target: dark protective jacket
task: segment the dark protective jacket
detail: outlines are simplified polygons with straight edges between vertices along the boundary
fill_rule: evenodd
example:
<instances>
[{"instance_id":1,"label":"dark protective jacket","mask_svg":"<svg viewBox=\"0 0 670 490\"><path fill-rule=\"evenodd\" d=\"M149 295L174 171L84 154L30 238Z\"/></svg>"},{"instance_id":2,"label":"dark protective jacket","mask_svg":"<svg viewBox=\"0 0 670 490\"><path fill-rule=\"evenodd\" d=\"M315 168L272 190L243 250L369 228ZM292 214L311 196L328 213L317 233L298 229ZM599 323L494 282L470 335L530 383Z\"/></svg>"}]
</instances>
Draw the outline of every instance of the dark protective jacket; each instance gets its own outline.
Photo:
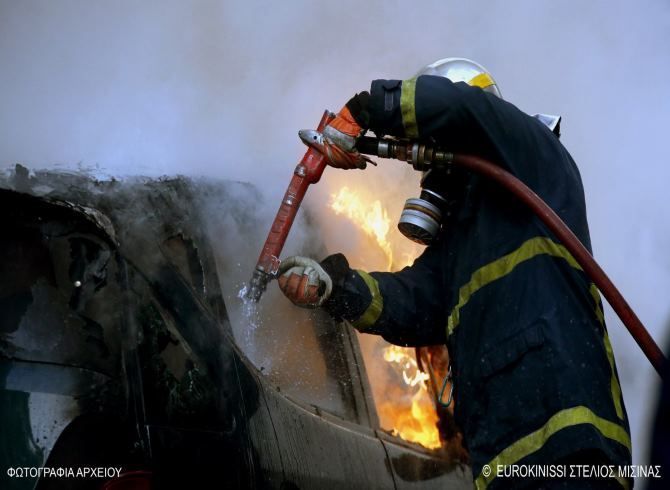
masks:
<instances>
[{"instance_id":1,"label":"dark protective jacket","mask_svg":"<svg viewBox=\"0 0 670 490\"><path fill-rule=\"evenodd\" d=\"M501 478L495 478L497 464L549 464L580 453L597 454L614 465L631 464L631 447L628 422L598 290L571 255L536 216L503 189L477 175L456 169L450 180L449 214L435 243L431 244L412 266L395 273L350 271L341 276L326 307L332 314L350 320L360 331L381 335L391 343L408 346L448 343L454 375L455 417L463 431L477 487L510 485ZM434 76L422 76L408 81L376 80L372 84L369 102L370 126L378 135L431 139L453 152L473 154L487 158L518 177L552 207L590 251L590 242L581 177L574 161L550 129L509 103L475 87ZM486 476L483 465L492 465L492 474Z\"/></svg>"}]
</instances>

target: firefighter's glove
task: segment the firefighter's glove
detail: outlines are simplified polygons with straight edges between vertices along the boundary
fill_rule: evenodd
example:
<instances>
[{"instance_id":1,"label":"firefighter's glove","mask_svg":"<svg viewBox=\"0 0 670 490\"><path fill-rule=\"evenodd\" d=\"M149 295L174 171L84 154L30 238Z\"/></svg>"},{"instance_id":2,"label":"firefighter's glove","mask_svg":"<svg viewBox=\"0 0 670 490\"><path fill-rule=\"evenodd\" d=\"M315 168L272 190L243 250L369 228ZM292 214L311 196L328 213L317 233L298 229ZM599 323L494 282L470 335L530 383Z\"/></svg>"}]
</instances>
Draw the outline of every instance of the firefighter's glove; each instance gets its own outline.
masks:
<instances>
[{"instance_id":1,"label":"firefighter's glove","mask_svg":"<svg viewBox=\"0 0 670 490\"><path fill-rule=\"evenodd\" d=\"M332 291L332 281L330 277L324 270L319 263L312 259L298 256L293 256L282 261L278 272L279 276L278 281L280 289L288 299L298 306L306 308L315 308L319 306L328 299Z\"/></svg>"},{"instance_id":2,"label":"firefighter's glove","mask_svg":"<svg viewBox=\"0 0 670 490\"><path fill-rule=\"evenodd\" d=\"M359 137L367 130L370 116L367 110L369 95L368 91L356 95L344 106L333 120L323 130L322 152L326 157L329 165L336 168L345 169L365 169L367 162L374 163L367 157L358 152L355 147Z\"/></svg>"}]
</instances>

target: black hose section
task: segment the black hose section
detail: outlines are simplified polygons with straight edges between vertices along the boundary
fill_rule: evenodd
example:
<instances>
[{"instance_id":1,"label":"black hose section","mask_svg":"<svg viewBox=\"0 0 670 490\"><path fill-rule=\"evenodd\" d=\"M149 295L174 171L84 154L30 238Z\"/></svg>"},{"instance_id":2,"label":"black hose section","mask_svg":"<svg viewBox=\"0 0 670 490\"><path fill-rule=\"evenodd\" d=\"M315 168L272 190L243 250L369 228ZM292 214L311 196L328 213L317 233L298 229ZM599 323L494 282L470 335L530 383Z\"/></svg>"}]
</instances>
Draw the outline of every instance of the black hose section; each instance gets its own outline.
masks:
<instances>
[{"instance_id":1,"label":"black hose section","mask_svg":"<svg viewBox=\"0 0 670 490\"><path fill-rule=\"evenodd\" d=\"M356 144L356 148L360 153L377 156L380 140L381 139L372 137L362 136L357 140Z\"/></svg>"},{"instance_id":2,"label":"black hose section","mask_svg":"<svg viewBox=\"0 0 670 490\"><path fill-rule=\"evenodd\" d=\"M466 168L493 180L508 190L528 206L559 239L570 252L586 273L596 285L622 321L662 379L666 360L662 352L630 306L616 287L581 242L561 219L540 197L517 178L497 165L479 157L468 155L455 154L453 164Z\"/></svg>"}]
</instances>

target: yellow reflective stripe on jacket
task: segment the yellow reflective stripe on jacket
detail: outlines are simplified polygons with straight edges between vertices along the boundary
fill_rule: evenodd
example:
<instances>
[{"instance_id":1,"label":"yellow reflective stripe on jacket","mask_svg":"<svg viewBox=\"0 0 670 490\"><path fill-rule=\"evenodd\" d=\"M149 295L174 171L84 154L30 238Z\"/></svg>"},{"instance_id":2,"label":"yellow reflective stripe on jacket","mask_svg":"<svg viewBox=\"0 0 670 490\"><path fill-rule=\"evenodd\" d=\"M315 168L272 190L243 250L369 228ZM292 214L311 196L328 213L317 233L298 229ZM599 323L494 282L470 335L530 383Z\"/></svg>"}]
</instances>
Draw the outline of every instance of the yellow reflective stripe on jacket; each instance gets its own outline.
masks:
<instances>
[{"instance_id":1,"label":"yellow reflective stripe on jacket","mask_svg":"<svg viewBox=\"0 0 670 490\"><path fill-rule=\"evenodd\" d=\"M622 396L620 385L615 372L615 368L613 351L607 331L605 329L604 334L604 341L608 359L611 370L611 391L616 413L619 419L623 420L624 416L621 402Z\"/></svg>"},{"instance_id":2,"label":"yellow reflective stripe on jacket","mask_svg":"<svg viewBox=\"0 0 670 490\"><path fill-rule=\"evenodd\" d=\"M623 487L624 490L630 490L630 485L628 481L625 478L617 476L615 478L619 484Z\"/></svg>"},{"instance_id":3,"label":"yellow reflective stripe on jacket","mask_svg":"<svg viewBox=\"0 0 670 490\"><path fill-rule=\"evenodd\" d=\"M460 288L458 302L448 317L447 336L449 337L460 322L460 311L468 302L473 294L485 286L504 277L513 271L518 265L539 255L548 255L565 259L574 269L583 270L565 247L546 237L535 237L524 242L518 249L482 267L473 273L468 283Z\"/></svg>"},{"instance_id":4,"label":"yellow reflective stripe on jacket","mask_svg":"<svg viewBox=\"0 0 670 490\"><path fill-rule=\"evenodd\" d=\"M616 413L619 419L623 420L624 418L622 403L622 396L620 384L615 372L615 361L613 351L604 320L604 314L602 308L602 304L599 292L597 286L592 283L590 287L590 291L596 306L596 315L603 329L603 339L609 364L611 371L611 383L610 381L612 397Z\"/></svg>"},{"instance_id":5,"label":"yellow reflective stripe on jacket","mask_svg":"<svg viewBox=\"0 0 670 490\"><path fill-rule=\"evenodd\" d=\"M470 85L479 87L483 89L495 84L495 83L491 76L487 73L480 73L471 79L468 83Z\"/></svg>"},{"instance_id":6,"label":"yellow reflective stripe on jacket","mask_svg":"<svg viewBox=\"0 0 670 490\"><path fill-rule=\"evenodd\" d=\"M579 406L562 410L553 415L544 426L520 439L515 442L500 453L487 464L490 470L489 475L485 477L482 471L475 481L476 488L481 489L486 488L496 476L498 466L506 466L514 464L533 453L541 449L551 436L564 429L582 424L590 424L604 436L621 444L631 451L631 445L630 436L622 427L615 423L598 416L585 406Z\"/></svg>"},{"instance_id":7,"label":"yellow reflective stripe on jacket","mask_svg":"<svg viewBox=\"0 0 670 490\"><path fill-rule=\"evenodd\" d=\"M617 475L615 478L619 484L623 487L624 490L630 490L630 485L628 481L624 478Z\"/></svg>"},{"instance_id":8,"label":"yellow reflective stripe on jacket","mask_svg":"<svg viewBox=\"0 0 670 490\"><path fill-rule=\"evenodd\" d=\"M594 301L595 305L595 310L597 318L603 328L605 324L604 319L604 315L600 296L599 291L597 287L594 283L591 283L589 291Z\"/></svg>"},{"instance_id":9,"label":"yellow reflective stripe on jacket","mask_svg":"<svg viewBox=\"0 0 670 490\"><path fill-rule=\"evenodd\" d=\"M383 298L380 292L378 282L368 273L360 270L356 270L367 286L370 291L372 299L370 304L361 316L351 324L358 330L362 331L373 325L378 319L383 309Z\"/></svg>"},{"instance_id":10,"label":"yellow reflective stripe on jacket","mask_svg":"<svg viewBox=\"0 0 670 490\"><path fill-rule=\"evenodd\" d=\"M415 97L416 85L416 78L402 81L401 91L400 106L405 135L408 138L419 138L416 116Z\"/></svg>"}]
</instances>

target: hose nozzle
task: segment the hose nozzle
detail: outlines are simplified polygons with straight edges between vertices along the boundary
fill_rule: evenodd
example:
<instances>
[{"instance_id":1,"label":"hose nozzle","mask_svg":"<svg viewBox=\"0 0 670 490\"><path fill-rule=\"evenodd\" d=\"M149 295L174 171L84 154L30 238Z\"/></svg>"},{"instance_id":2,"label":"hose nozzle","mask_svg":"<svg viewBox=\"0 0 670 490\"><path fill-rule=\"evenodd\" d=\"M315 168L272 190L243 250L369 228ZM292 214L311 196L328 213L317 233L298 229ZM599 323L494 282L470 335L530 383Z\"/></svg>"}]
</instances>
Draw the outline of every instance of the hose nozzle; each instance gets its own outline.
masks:
<instances>
[{"instance_id":1,"label":"hose nozzle","mask_svg":"<svg viewBox=\"0 0 670 490\"><path fill-rule=\"evenodd\" d=\"M256 269L253 274L248 286L244 299L252 302L257 303L267 287L267 285L273 277L272 275L258 269Z\"/></svg>"}]
</instances>

